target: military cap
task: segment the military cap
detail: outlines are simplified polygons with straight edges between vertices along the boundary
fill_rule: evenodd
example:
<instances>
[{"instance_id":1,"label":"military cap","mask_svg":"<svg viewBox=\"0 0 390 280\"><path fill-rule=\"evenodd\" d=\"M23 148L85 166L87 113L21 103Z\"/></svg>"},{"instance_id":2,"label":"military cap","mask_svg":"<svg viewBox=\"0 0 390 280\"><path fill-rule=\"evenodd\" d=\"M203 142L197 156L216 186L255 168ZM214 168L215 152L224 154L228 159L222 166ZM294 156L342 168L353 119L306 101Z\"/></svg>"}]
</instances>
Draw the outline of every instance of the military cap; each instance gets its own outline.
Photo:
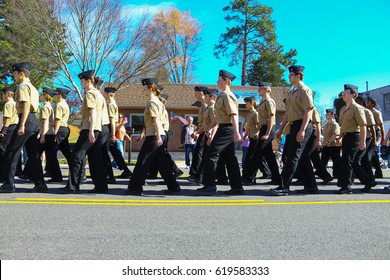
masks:
<instances>
[{"instance_id":1,"label":"military cap","mask_svg":"<svg viewBox=\"0 0 390 280\"><path fill-rule=\"evenodd\" d=\"M149 85L153 84L158 85L158 79L156 78L146 78L142 79L142 85Z\"/></svg>"},{"instance_id":2,"label":"military cap","mask_svg":"<svg viewBox=\"0 0 390 280\"><path fill-rule=\"evenodd\" d=\"M254 96L250 96L252 97L248 97L244 98L244 102L249 102L256 101L256 97Z\"/></svg>"},{"instance_id":3,"label":"military cap","mask_svg":"<svg viewBox=\"0 0 390 280\"><path fill-rule=\"evenodd\" d=\"M289 66L288 69L291 74L292 72L296 74L303 73L303 72L305 68L304 66L292 65L293 66Z\"/></svg>"},{"instance_id":4,"label":"military cap","mask_svg":"<svg viewBox=\"0 0 390 280\"><path fill-rule=\"evenodd\" d=\"M170 95L165 94L161 94L161 97L165 99L166 100L168 100L169 96Z\"/></svg>"},{"instance_id":5,"label":"military cap","mask_svg":"<svg viewBox=\"0 0 390 280\"><path fill-rule=\"evenodd\" d=\"M343 91L339 93L338 97L342 97L343 93Z\"/></svg>"},{"instance_id":6,"label":"military cap","mask_svg":"<svg viewBox=\"0 0 390 280\"><path fill-rule=\"evenodd\" d=\"M264 87L262 86L266 87L270 87L273 85L269 82L259 82L258 85L260 87Z\"/></svg>"},{"instance_id":7,"label":"military cap","mask_svg":"<svg viewBox=\"0 0 390 280\"><path fill-rule=\"evenodd\" d=\"M95 77L95 83L96 85L100 86L104 83L104 79L103 81L100 77Z\"/></svg>"},{"instance_id":8,"label":"military cap","mask_svg":"<svg viewBox=\"0 0 390 280\"><path fill-rule=\"evenodd\" d=\"M112 87L107 87L103 90L107 93L115 93L116 92L116 88Z\"/></svg>"},{"instance_id":9,"label":"military cap","mask_svg":"<svg viewBox=\"0 0 390 280\"><path fill-rule=\"evenodd\" d=\"M158 90L161 91L165 88L161 85L158 85Z\"/></svg>"},{"instance_id":10,"label":"military cap","mask_svg":"<svg viewBox=\"0 0 390 280\"><path fill-rule=\"evenodd\" d=\"M23 62L21 63L17 63L13 64L12 69L14 71L21 71L21 69L25 69L29 71L31 71L32 67L30 63L28 62Z\"/></svg>"},{"instance_id":11,"label":"military cap","mask_svg":"<svg viewBox=\"0 0 390 280\"><path fill-rule=\"evenodd\" d=\"M354 85L348 84L344 84L344 90L349 90L347 89L356 90L357 92L358 88L358 87Z\"/></svg>"},{"instance_id":12,"label":"military cap","mask_svg":"<svg viewBox=\"0 0 390 280\"><path fill-rule=\"evenodd\" d=\"M56 91L51 89L47 87L43 87L42 90L42 92L47 94L52 97L56 95Z\"/></svg>"},{"instance_id":13,"label":"military cap","mask_svg":"<svg viewBox=\"0 0 390 280\"><path fill-rule=\"evenodd\" d=\"M207 88L208 87L200 86L195 86L194 89L194 91L199 91L205 93L205 91Z\"/></svg>"},{"instance_id":14,"label":"military cap","mask_svg":"<svg viewBox=\"0 0 390 280\"><path fill-rule=\"evenodd\" d=\"M14 92L14 88L12 87L6 87L2 89L2 93L6 93L8 91Z\"/></svg>"},{"instance_id":15,"label":"military cap","mask_svg":"<svg viewBox=\"0 0 390 280\"><path fill-rule=\"evenodd\" d=\"M218 91L219 90L215 89L206 88L205 92L203 93L208 94L212 96L216 96L214 97L218 96Z\"/></svg>"},{"instance_id":16,"label":"military cap","mask_svg":"<svg viewBox=\"0 0 390 280\"><path fill-rule=\"evenodd\" d=\"M377 104L377 100L369 96L368 96L366 100L368 101L366 102L370 101L374 104L376 105Z\"/></svg>"},{"instance_id":17,"label":"military cap","mask_svg":"<svg viewBox=\"0 0 390 280\"><path fill-rule=\"evenodd\" d=\"M78 75L79 78L82 79L86 79L84 80L90 79L95 76L95 71L93 70L90 70L83 72L79 74Z\"/></svg>"},{"instance_id":18,"label":"military cap","mask_svg":"<svg viewBox=\"0 0 390 280\"><path fill-rule=\"evenodd\" d=\"M56 90L57 94L61 94L66 96L70 91L70 90L62 88L56 88Z\"/></svg>"},{"instance_id":19,"label":"military cap","mask_svg":"<svg viewBox=\"0 0 390 280\"><path fill-rule=\"evenodd\" d=\"M335 114L335 109L326 109L326 113Z\"/></svg>"},{"instance_id":20,"label":"military cap","mask_svg":"<svg viewBox=\"0 0 390 280\"><path fill-rule=\"evenodd\" d=\"M225 70L220 70L219 72L219 76L220 76L230 79L232 81L237 77L233 74Z\"/></svg>"}]
</instances>

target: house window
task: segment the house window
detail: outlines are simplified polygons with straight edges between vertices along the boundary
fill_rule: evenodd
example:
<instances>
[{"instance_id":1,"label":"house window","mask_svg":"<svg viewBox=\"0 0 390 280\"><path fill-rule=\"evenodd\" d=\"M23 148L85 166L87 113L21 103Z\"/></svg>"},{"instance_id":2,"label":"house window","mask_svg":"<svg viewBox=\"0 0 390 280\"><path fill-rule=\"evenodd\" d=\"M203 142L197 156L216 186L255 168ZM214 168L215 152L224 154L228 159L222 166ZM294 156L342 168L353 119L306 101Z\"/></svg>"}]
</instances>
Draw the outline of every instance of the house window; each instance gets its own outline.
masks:
<instances>
[{"instance_id":1,"label":"house window","mask_svg":"<svg viewBox=\"0 0 390 280\"><path fill-rule=\"evenodd\" d=\"M134 128L134 134L139 134L142 132L144 125L144 115L142 114L128 114L128 122L126 125L126 127L130 127Z\"/></svg>"},{"instance_id":2,"label":"house window","mask_svg":"<svg viewBox=\"0 0 390 280\"><path fill-rule=\"evenodd\" d=\"M383 95L384 99L384 111L390 111L390 93L385 94Z\"/></svg>"}]
</instances>

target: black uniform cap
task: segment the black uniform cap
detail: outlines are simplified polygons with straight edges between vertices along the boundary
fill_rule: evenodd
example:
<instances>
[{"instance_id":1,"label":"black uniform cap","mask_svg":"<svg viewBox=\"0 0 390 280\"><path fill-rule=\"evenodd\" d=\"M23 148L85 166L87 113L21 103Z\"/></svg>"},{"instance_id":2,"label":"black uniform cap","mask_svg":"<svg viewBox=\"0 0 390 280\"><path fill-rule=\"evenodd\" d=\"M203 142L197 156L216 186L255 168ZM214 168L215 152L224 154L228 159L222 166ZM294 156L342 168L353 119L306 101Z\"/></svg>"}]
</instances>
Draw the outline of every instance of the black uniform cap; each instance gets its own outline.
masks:
<instances>
[{"instance_id":1,"label":"black uniform cap","mask_svg":"<svg viewBox=\"0 0 390 280\"><path fill-rule=\"evenodd\" d=\"M161 97L165 99L166 100L168 100L169 96L170 95L165 94L161 94Z\"/></svg>"},{"instance_id":2,"label":"black uniform cap","mask_svg":"<svg viewBox=\"0 0 390 280\"><path fill-rule=\"evenodd\" d=\"M158 79L156 78L146 78L142 79L142 85L149 85L153 84L158 85Z\"/></svg>"},{"instance_id":3,"label":"black uniform cap","mask_svg":"<svg viewBox=\"0 0 390 280\"><path fill-rule=\"evenodd\" d=\"M88 80L89 79L93 78L95 75L95 71L93 70L90 70L83 72L79 74L78 75L79 78L82 79Z\"/></svg>"},{"instance_id":4,"label":"black uniform cap","mask_svg":"<svg viewBox=\"0 0 390 280\"><path fill-rule=\"evenodd\" d=\"M103 90L107 93L115 93L116 92L116 88L112 87L107 87Z\"/></svg>"},{"instance_id":5,"label":"black uniform cap","mask_svg":"<svg viewBox=\"0 0 390 280\"><path fill-rule=\"evenodd\" d=\"M165 88L161 85L158 85L158 90L161 91Z\"/></svg>"},{"instance_id":6,"label":"black uniform cap","mask_svg":"<svg viewBox=\"0 0 390 280\"><path fill-rule=\"evenodd\" d=\"M14 92L14 88L12 87L6 87L2 89L2 93L6 93L8 91Z\"/></svg>"},{"instance_id":7,"label":"black uniform cap","mask_svg":"<svg viewBox=\"0 0 390 280\"><path fill-rule=\"evenodd\" d=\"M290 73L299 74L299 73L303 73L303 72L305 68L304 66L292 65L293 66L289 66L288 69Z\"/></svg>"},{"instance_id":8,"label":"black uniform cap","mask_svg":"<svg viewBox=\"0 0 390 280\"><path fill-rule=\"evenodd\" d=\"M14 71L21 71L23 69L27 69L25 70L31 71L32 67L30 63L28 62L23 62L21 63L17 63L13 64L12 69Z\"/></svg>"},{"instance_id":9,"label":"black uniform cap","mask_svg":"<svg viewBox=\"0 0 390 280\"><path fill-rule=\"evenodd\" d=\"M256 96L250 96L252 97L248 97L244 98L244 102L249 102L256 101Z\"/></svg>"},{"instance_id":10,"label":"black uniform cap","mask_svg":"<svg viewBox=\"0 0 390 280\"><path fill-rule=\"evenodd\" d=\"M195 86L194 89L194 91L199 91L205 93L205 92L207 88L208 87L200 86Z\"/></svg>"},{"instance_id":11,"label":"black uniform cap","mask_svg":"<svg viewBox=\"0 0 390 280\"><path fill-rule=\"evenodd\" d=\"M335 114L335 110L333 109L326 109L326 113L328 113Z\"/></svg>"},{"instance_id":12,"label":"black uniform cap","mask_svg":"<svg viewBox=\"0 0 390 280\"><path fill-rule=\"evenodd\" d=\"M377 100L369 96L368 96L366 100L368 101L366 102L370 101L374 104L376 105L377 104Z\"/></svg>"},{"instance_id":13,"label":"black uniform cap","mask_svg":"<svg viewBox=\"0 0 390 280\"><path fill-rule=\"evenodd\" d=\"M52 97L56 95L56 91L46 87L45 86L42 90L42 92L46 93L47 94Z\"/></svg>"},{"instance_id":14,"label":"black uniform cap","mask_svg":"<svg viewBox=\"0 0 390 280\"><path fill-rule=\"evenodd\" d=\"M230 79L232 81L237 77L233 74L225 70L220 70L219 72L219 76L220 76Z\"/></svg>"},{"instance_id":15,"label":"black uniform cap","mask_svg":"<svg viewBox=\"0 0 390 280\"><path fill-rule=\"evenodd\" d=\"M100 79L102 78L96 77L95 80L96 85L101 86L104 82L104 80Z\"/></svg>"},{"instance_id":16,"label":"black uniform cap","mask_svg":"<svg viewBox=\"0 0 390 280\"><path fill-rule=\"evenodd\" d=\"M269 82L259 82L258 85L259 87L268 86L266 87L270 87L273 85Z\"/></svg>"},{"instance_id":17,"label":"black uniform cap","mask_svg":"<svg viewBox=\"0 0 390 280\"><path fill-rule=\"evenodd\" d=\"M358 87L354 85L348 84L344 84L344 90L352 89L357 91L358 89Z\"/></svg>"},{"instance_id":18,"label":"black uniform cap","mask_svg":"<svg viewBox=\"0 0 390 280\"><path fill-rule=\"evenodd\" d=\"M217 97L218 95L218 90L216 89L205 88L207 89L205 90L204 94L209 94L209 95Z\"/></svg>"},{"instance_id":19,"label":"black uniform cap","mask_svg":"<svg viewBox=\"0 0 390 280\"><path fill-rule=\"evenodd\" d=\"M70 91L70 90L62 88L56 88L56 90L57 94L61 94L66 96Z\"/></svg>"}]
</instances>

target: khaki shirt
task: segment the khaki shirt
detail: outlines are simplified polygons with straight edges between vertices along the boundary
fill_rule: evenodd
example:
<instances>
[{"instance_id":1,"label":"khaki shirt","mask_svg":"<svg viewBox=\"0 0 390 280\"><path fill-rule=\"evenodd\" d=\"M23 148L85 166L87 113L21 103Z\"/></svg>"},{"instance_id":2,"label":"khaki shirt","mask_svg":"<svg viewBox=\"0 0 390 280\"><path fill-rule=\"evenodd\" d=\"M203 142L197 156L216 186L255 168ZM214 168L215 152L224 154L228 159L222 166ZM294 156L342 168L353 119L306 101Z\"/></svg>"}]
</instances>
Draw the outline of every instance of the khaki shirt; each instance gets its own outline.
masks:
<instances>
[{"instance_id":1,"label":"khaki shirt","mask_svg":"<svg viewBox=\"0 0 390 280\"><path fill-rule=\"evenodd\" d=\"M39 105L39 94L37 90L30 82L25 82L27 83L21 83L18 87L15 93L15 97L17 112L19 114L23 113L23 103L21 102L28 102L30 105L30 112L36 113L38 111Z\"/></svg>"},{"instance_id":2,"label":"khaki shirt","mask_svg":"<svg viewBox=\"0 0 390 280\"><path fill-rule=\"evenodd\" d=\"M159 126L160 125L161 126L160 131L164 131L162 125L162 121L164 106L160 100L155 96L153 96L147 103L145 108L144 115L145 132L145 136L153 136L157 135L157 131L155 131L154 122L153 123L153 118L157 118Z\"/></svg>"},{"instance_id":3,"label":"khaki shirt","mask_svg":"<svg viewBox=\"0 0 390 280\"><path fill-rule=\"evenodd\" d=\"M16 108L16 102L13 100L9 100L4 104L3 121L3 126L5 123L5 118L9 118L10 120L9 125L13 125L18 124L19 120Z\"/></svg>"},{"instance_id":4,"label":"khaki shirt","mask_svg":"<svg viewBox=\"0 0 390 280\"><path fill-rule=\"evenodd\" d=\"M40 126L40 131L43 131L44 127L44 122L48 120L49 122L49 127L47 132L45 133L48 134L54 134L54 114L52 106L50 102L45 102L40 112L39 122Z\"/></svg>"},{"instance_id":5,"label":"khaki shirt","mask_svg":"<svg viewBox=\"0 0 390 280\"><path fill-rule=\"evenodd\" d=\"M360 126L366 125L366 119L364 111L364 108L353 101L352 100L352 104L347 108L347 106L342 107L340 111L340 117L339 122L341 129L341 134L357 132L360 132Z\"/></svg>"},{"instance_id":6,"label":"khaki shirt","mask_svg":"<svg viewBox=\"0 0 390 280\"><path fill-rule=\"evenodd\" d=\"M312 122L313 124L317 124L321 122L320 115L320 114L317 108L314 108L313 111L312 118Z\"/></svg>"},{"instance_id":7,"label":"khaki shirt","mask_svg":"<svg viewBox=\"0 0 390 280\"><path fill-rule=\"evenodd\" d=\"M376 126L383 125L383 122L382 113L378 110L374 108L371 110L374 116ZM377 130L379 130L379 127L374 128Z\"/></svg>"},{"instance_id":8,"label":"khaki shirt","mask_svg":"<svg viewBox=\"0 0 390 280\"><path fill-rule=\"evenodd\" d=\"M367 139L371 139L372 137L370 130L369 131L368 127L373 126L374 126L374 132L375 130L375 124L376 124L373 113L368 109L363 107L364 109L366 120L367 123L365 124L367 125L366 130L366 137Z\"/></svg>"},{"instance_id":9,"label":"khaki shirt","mask_svg":"<svg viewBox=\"0 0 390 280\"><path fill-rule=\"evenodd\" d=\"M299 86L288 94L286 100L286 105L288 117L288 121L291 122L298 120L302 120L307 109L311 109L314 107L313 102L313 94L311 90L301 81Z\"/></svg>"},{"instance_id":10,"label":"khaki shirt","mask_svg":"<svg viewBox=\"0 0 390 280\"><path fill-rule=\"evenodd\" d=\"M211 124L215 119L215 104L211 104L213 105L209 105L204 112L204 131L208 131L211 125Z\"/></svg>"},{"instance_id":11,"label":"khaki shirt","mask_svg":"<svg viewBox=\"0 0 390 280\"><path fill-rule=\"evenodd\" d=\"M108 114L109 118L113 118L115 123L118 122L118 118L119 114L118 111L118 107L115 100L110 100L108 104L107 103L108 109Z\"/></svg>"},{"instance_id":12,"label":"khaki shirt","mask_svg":"<svg viewBox=\"0 0 390 280\"><path fill-rule=\"evenodd\" d=\"M253 138L254 136L258 131L258 126L257 128L258 122L258 113L255 109L251 109L253 110L249 111L246 117L247 129L247 134L249 138Z\"/></svg>"},{"instance_id":13,"label":"khaki shirt","mask_svg":"<svg viewBox=\"0 0 390 280\"><path fill-rule=\"evenodd\" d=\"M276 114L276 105L275 101L271 98L270 97L266 97L265 99L261 101L257 109L258 115L258 120L259 126L264 126L268 125L268 122L270 118Z\"/></svg>"},{"instance_id":14,"label":"khaki shirt","mask_svg":"<svg viewBox=\"0 0 390 280\"><path fill-rule=\"evenodd\" d=\"M217 98L215 104L216 118L216 122L219 124L232 124L230 115L234 114L238 116L238 103L237 99L231 91L229 90L230 91L225 91L220 94Z\"/></svg>"},{"instance_id":15,"label":"khaki shirt","mask_svg":"<svg viewBox=\"0 0 390 280\"><path fill-rule=\"evenodd\" d=\"M110 123L108 108L106 101L103 95L101 93L99 97L99 98L102 103L101 119L102 125L109 125Z\"/></svg>"},{"instance_id":16,"label":"khaki shirt","mask_svg":"<svg viewBox=\"0 0 390 280\"><path fill-rule=\"evenodd\" d=\"M55 110L55 119L58 119L59 121L59 125L63 127L68 127L68 121L70 112L68 104L64 101L60 101L62 102L57 103Z\"/></svg>"},{"instance_id":17,"label":"khaki shirt","mask_svg":"<svg viewBox=\"0 0 390 280\"><path fill-rule=\"evenodd\" d=\"M162 119L162 124L164 131L168 131L169 129L169 116L167 111L164 105L164 111Z\"/></svg>"},{"instance_id":18,"label":"khaki shirt","mask_svg":"<svg viewBox=\"0 0 390 280\"><path fill-rule=\"evenodd\" d=\"M201 106L199 107L198 116L198 125L197 129L199 129L202 125L204 122L204 112L205 112L207 108L207 104L204 103L204 100L201 101Z\"/></svg>"},{"instance_id":19,"label":"khaki shirt","mask_svg":"<svg viewBox=\"0 0 390 280\"><path fill-rule=\"evenodd\" d=\"M102 127L102 115L103 103L104 99L99 90L98 90L94 88L90 88L85 94L85 96L83 102L81 111L82 113L82 123L81 130L89 130L90 120L90 116L89 109L95 109L96 111L96 120L95 125L93 129L99 131L101 131ZM99 97L101 96L102 98Z\"/></svg>"},{"instance_id":20,"label":"khaki shirt","mask_svg":"<svg viewBox=\"0 0 390 280\"><path fill-rule=\"evenodd\" d=\"M331 121L326 123L323 127L323 132L322 132L324 139L323 138L323 143L328 143L329 139L334 135L339 136L340 134L340 127L338 123L333 119ZM327 145L327 147L333 147L338 146L335 139L332 142Z\"/></svg>"},{"instance_id":21,"label":"khaki shirt","mask_svg":"<svg viewBox=\"0 0 390 280\"><path fill-rule=\"evenodd\" d=\"M282 134L287 135L289 135L291 130L291 126L289 122L288 122L282 132Z\"/></svg>"}]
</instances>

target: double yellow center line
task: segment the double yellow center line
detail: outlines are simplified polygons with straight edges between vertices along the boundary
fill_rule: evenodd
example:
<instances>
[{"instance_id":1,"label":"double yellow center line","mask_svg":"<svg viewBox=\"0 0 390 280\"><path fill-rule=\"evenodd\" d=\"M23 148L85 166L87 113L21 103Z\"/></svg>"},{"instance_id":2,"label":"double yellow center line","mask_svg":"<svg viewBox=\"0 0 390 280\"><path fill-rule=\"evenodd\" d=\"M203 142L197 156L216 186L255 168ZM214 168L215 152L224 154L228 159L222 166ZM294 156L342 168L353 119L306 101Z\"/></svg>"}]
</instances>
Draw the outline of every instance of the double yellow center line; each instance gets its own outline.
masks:
<instances>
[{"instance_id":1,"label":"double yellow center line","mask_svg":"<svg viewBox=\"0 0 390 280\"><path fill-rule=\"evenodd\" d=\"M146 206L151 207L180 207L187 206L185 207L226 206L256 206L279 205L325 205L348 204L375 204L390 203L390 200L347 200L325 201L312 201L266 202L265 200L249 199L240 200L236 199L205 199L199 200L193 199L189 200L175 199L132 199L128 200L102 199L90 199L68 198L16 198L9 200L0 200L0 204L20 204L59 205L111 206L131 206L142 207Z\"/></svg>"}]
</instances>

